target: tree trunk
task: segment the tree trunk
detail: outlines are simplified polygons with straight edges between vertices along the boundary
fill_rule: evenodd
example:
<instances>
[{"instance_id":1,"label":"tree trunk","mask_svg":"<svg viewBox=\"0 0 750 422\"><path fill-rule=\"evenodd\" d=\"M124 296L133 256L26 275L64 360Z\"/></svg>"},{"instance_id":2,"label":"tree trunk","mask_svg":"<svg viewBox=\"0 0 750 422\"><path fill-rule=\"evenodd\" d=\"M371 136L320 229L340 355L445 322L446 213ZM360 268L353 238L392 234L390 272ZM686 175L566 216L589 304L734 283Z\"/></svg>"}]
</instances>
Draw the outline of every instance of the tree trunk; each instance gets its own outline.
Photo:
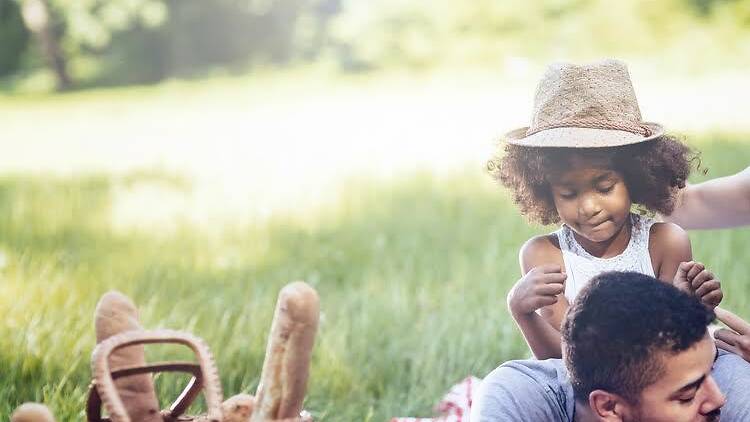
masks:
<instances>
[{"instance_id":1,"label":"tree trunk","mask_svg":"<svg viewBox=\"0 0 750 422\"><path fill-rule=\"evenodd\" d=\"M50 17L50 9L48 0L23 0L22 7L22 14L24 22L28 29L34 34L41 44L42 50L49 65L56 76L57 84L57 89L61 91L72 87L72 81L67 71L65 57L54 29Z\"/></svg>"}]
</instances>

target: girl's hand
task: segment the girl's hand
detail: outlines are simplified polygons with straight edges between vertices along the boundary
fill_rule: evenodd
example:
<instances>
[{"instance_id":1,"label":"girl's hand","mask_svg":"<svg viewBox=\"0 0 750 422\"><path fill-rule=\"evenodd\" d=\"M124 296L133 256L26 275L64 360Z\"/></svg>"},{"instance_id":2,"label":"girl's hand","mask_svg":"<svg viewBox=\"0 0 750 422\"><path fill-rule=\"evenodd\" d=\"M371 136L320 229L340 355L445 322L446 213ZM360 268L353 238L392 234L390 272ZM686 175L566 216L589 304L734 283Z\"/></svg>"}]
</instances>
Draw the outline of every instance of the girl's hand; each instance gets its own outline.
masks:
<instances>
[{"instance_id":1,"label":"girl's hand","mask_svg":"<svg viewBox=\"0 0 750 422\"><path fill-rule=\"evenodd\" d=\"M714 332L715 341L718 347L724 350L737 354L750 363L750 325L740 317L726 310L717 307L715 311L718 319L731 329L722 328Z\"/></svg>"},{"instance_id":2,"label":"girl's hand","mask_svg":"<svg viewBox=\"0 0 750 422\"><path fill-rule=\"evenodd\" d=\"M519 316L528 315L543 307L551 305L557 302L557 296L563 293L566 276L562 271L559 265L552 264L548 264L533 268L520 279L518 280L509 293L507 298L509 309L514 316Z\"/></svg>"},{"instance_id":3,"label":"girl's hand","mask_svg":"<svg viewBox=\"0 0 750 422\"><path fill-rule=\"evenodd\" d=\"M715 278L714 274L707 270L703 264L699 262L690 261L680 263L673 281L674 286L682 290L694 295L706 306L712 309L717 307L723 297L720 281Z\"/></svg>"}]
</instances>

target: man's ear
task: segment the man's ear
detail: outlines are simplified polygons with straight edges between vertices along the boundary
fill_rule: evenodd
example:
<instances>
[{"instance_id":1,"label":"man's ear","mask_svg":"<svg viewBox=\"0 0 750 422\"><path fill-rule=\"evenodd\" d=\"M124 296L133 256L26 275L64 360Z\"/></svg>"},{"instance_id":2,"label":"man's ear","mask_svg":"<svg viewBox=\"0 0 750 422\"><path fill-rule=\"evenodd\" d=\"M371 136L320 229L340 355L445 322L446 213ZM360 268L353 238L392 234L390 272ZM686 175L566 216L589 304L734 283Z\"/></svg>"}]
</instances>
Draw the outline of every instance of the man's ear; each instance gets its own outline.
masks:
<instances>
[{"instance_id":1,"label":"man's ear","mask_svg":"<svg viewBox=\"0 0 750 422\"><path fill-rule=\"evenodd\" d=\"M618 422L623 420L625 414L629 409L629 404L620 396L616 394L608 392L604 390L597 389L592 391L589 395L589 405L595 416L604 421Z\"/></svg>"}]
</instances>

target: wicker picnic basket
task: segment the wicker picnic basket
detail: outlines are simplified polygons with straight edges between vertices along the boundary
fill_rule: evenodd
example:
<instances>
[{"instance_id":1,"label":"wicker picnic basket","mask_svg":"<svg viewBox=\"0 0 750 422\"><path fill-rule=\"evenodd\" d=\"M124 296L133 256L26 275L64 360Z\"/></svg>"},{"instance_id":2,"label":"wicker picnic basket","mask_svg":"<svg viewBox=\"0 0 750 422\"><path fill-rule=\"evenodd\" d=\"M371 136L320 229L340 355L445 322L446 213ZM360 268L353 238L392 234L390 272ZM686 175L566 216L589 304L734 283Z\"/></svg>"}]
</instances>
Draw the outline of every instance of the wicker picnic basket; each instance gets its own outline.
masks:
<instances>
[{"instance_id":1,"label":"wicker picnic basket","mask_svg":"<svg viewBox=\"0 0 750 422\"><path fill-rule=\"evenodd\" d=\"M279 293L270 331L259 385L254 397L248 394L237 394L224 401L216 364L206 343L198 337L186 332L165 329L145 330L140 325L136 306L128 297L118 292L109 292L102 296L95 312L94 324L98 343L92 354L91 366L92 376L86 406L86 419L90 422L313 422L310 414L302 410L313 346L319 319L319 299L316 291L304 282L293 282L283 287ZM151 373L178 372L191 374L189 382L168 409L160 410ZM146 344L176 344L188 347L195 354L196 362L178 361L146 363L144 348ZM48 408L39 403L24 403L11 415L11 422L54 422L54 417ZM205 398L207 413L197 416L184 414L202 391Z\"/></svg>"},{"instance_id":2,"label":"wicker picnic basket","mask_svg":"<svg viewBox=\"0 0 750 422\"><path fill-rule=\"evenodd\" d=\"M177 372L190 373L192 377L182 392L168 409L162 410L161 415L165 422L184 421L222 422L221 404L223 400L220 381L214 360L207 345L199 338L185 332L161 329L132 331L122 333L109 338L98 345L92 354L92 371L93 379L90 386L86 410L88 422L132 422L117 391L114 381L119 378L142 374L151 374L161 372ZM162 362L128 367L111 370L108 359L113 352L123 347L159 343L181 344L191 349L196 356L198 362ZM187 416L183 414L197 397L203 389L208 413L200 416ZM102 417L102 406L109 416Z\"/></svg>"}]
</instances>

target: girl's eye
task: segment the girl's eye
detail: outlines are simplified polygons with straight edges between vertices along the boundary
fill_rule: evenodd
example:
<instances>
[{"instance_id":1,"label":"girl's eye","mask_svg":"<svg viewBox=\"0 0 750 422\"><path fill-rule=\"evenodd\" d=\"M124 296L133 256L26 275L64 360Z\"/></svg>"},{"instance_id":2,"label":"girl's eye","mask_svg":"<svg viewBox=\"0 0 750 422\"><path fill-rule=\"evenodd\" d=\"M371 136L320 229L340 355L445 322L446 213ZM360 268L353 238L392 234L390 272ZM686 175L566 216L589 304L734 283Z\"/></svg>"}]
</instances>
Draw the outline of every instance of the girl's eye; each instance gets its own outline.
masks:
<instances>
[{"instance_id":1,"label":"girl's eye","mask_svg":"<svg viewBox=\"0 0 750 422\"><path fill-rule=\"evenodd\" d=\"M613 184L608 186L603 187L599 187L598 190L602 193L607 193L611 192L614 188L615 185Z\"/></svg>"},{"instance_id":2,"label":"girl's eye","mask_svg":"<svg viewBox=\"0 0 750 422\"><path fill-rule=\"evenodd\" d=\"M560 192L559 195L561 197L564 199L571 199L575 197L575 193L573 192Z\"/></svg>"}]
</instances>

